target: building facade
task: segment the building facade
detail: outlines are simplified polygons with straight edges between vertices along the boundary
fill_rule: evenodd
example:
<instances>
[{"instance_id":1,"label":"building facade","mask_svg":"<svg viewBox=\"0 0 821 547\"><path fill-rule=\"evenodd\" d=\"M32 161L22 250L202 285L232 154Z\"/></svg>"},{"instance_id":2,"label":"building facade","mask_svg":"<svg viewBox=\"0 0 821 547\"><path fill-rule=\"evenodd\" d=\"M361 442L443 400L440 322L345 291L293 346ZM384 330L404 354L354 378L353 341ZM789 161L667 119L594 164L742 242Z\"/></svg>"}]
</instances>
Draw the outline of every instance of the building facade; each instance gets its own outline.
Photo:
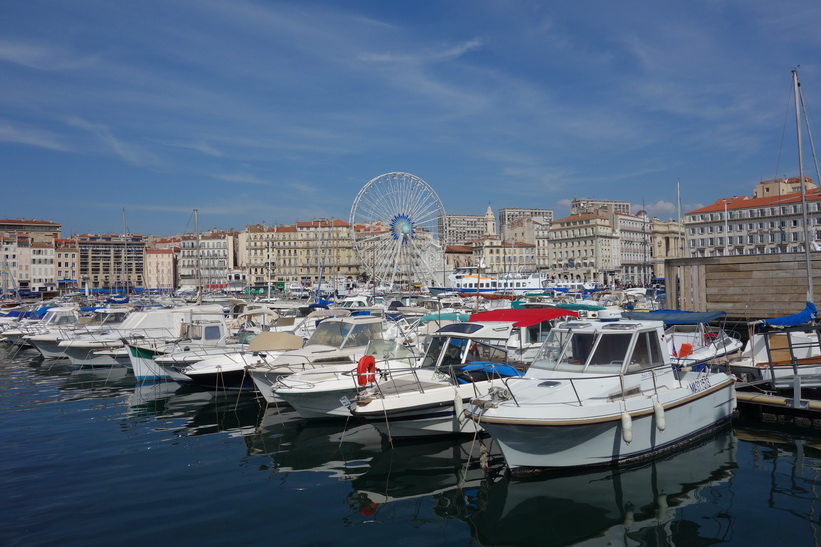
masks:
<instances>
[{"instance_id":1,"label":"building facade","mask_svg":"<svg viewBox=\"0 0 821 547\"><path fill-rule=\"evenodd\" d=\"M19 219L0 219L0 234L12 237L18 234L23 234L28 235L31 241L37 243L52 243L61 237L61 224L51 221Z\"/></svg>"},{"instance_id":2,"label":"building facade","mask_svg":"<svg viewBox=\"0 0 821 547\"><path fill-rule=\"evenodd\" d=\"M706 257L804 252L806 242L812 251L819 248L818 242L821 238L821 191L813 185L805 191L806 211L806 224L801 192L781 193L780 189L790 189L790 178L761 182L751 198L746 196L720 199L710 205L688 212L684 218L684 228L686 240L685 256L700 258Z\"/></svg>"},{"instance_id":3,"label":"building facade","mask_svg":"<svg viewBox=\"0 0 821 547\"><path fill-rule=\"evenodd\" d=\"M528 208L502 208L498 212L500 234L503 240L517 240L517 236L512 233L516 231L517 226L521 226L524 221L529 220L543 224L550 224L554 218L553 211L548 209ZM535 243L535 239L530 243Z\"/></svg>"},{"instance_id":4,"label":"building facade","mask_svg":"<svg viewBox=\"0 0 821 547\"><path fill-rule=\"evenodd\" d=\"M175 263L176 263L175 253L173 249L170 248L166 249L145 249L144 274L145 288L152 291L163 292L172 292L176 287Z\"/></svg>"},{"instance_id":5,"label":"building facade","mask_svg":"<svg viewBox=\"0 0 821 547\"><path fill-rule=\"evenodd\" d=\"M141 290L145 288L143 276L144 270L145 243L142 235L120 235L114 234L102 235L84 234L76 236L78 250L79 276L83 286L87 286L92 290L116 292L125 292L135 289Z\"/></svg>"},{"instance_id":6,"label":"building facade","mask_svg":"<svg viewBox=\"0 0 821 547\"><path fill-rule=\"evenodd\" d=\"M477 215L458 215L448 214L440 218L438 228L438 233L446 245L467 245L471 242L484 237L486 230L486 220L485 216Z\"/></svg>"},{"instance_id":7,"label":"building facade","mask_svg":"<svg viewBox=\"0 0 821 547\"><path fill-rule=\"evenodd\" d=\"M608 200L595 200L583 198L575 198L571 201L570 216L585 213L591 213L595 211L600 211L612 213L619 213L629 215L631 214L631 207L629 202L614 201Z\"/></svg>"}]
</instances>

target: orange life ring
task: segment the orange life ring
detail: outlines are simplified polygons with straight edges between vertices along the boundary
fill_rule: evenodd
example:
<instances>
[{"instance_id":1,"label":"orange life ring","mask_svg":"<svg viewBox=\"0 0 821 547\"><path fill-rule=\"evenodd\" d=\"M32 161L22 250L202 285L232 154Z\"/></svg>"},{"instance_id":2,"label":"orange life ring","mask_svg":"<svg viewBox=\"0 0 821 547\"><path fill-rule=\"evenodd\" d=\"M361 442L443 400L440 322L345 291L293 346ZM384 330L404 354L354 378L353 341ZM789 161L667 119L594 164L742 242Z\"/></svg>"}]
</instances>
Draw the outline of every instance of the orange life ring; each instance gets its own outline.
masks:
<instances>
[{"instance_id":1,"label":"orange life ring","mask_svg":"<svg viewBox=\"0 0 821 547\"><path fill-rule=\"evenodd\" d=\"M358 383L361 387L375 381L375 374L376 370L375 359L372 355L365 355L359 359L357 369Z\"/></svg>"}]
</instances>

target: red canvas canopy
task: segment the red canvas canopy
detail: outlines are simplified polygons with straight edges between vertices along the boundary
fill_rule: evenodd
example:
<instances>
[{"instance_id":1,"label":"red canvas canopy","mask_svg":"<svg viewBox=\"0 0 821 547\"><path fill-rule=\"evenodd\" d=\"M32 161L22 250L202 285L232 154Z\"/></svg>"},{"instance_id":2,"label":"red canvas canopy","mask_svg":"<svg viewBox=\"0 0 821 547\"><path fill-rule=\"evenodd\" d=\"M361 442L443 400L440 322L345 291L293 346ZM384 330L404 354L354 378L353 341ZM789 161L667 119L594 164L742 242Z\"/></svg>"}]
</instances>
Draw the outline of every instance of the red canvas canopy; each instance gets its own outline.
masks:
<instances>
[{"instance_id":1,"label":"red canvas canopy","mask_svg":"<svg viewBox=\"0 0 821 547\"><path fill-rule=\"evenodd\" d=\"M560 308L505 308L470 314L469 322L482 321L512 321L516 327L525 327L537 324L546 321L563 317L579 317L577 312Z\"/></svg>"}]
</instances>

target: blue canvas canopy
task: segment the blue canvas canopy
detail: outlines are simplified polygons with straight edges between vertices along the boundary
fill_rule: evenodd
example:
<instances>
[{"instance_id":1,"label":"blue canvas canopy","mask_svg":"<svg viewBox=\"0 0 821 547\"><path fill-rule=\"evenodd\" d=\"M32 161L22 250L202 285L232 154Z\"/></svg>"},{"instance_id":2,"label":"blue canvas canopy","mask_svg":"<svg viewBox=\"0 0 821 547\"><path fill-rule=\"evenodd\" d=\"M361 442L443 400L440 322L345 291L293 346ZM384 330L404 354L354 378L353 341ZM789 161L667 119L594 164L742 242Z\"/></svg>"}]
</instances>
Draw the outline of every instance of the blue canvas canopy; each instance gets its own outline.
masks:
<instances>
[{"instance_id":1,"label":"blue canvas canopy","mask_svg":"<svg viewBox=\"0 0 821 547\"><path fill-rule=\"evenodd\" d=\"M677 310L657 310L648 312L622 312L623 317L634 320L663 321L667 326L674 325L692 325L711 322L717 320L726 315L726 312L721 311L717 312L696 312Z\"/></svg>"},{"instance_id":2,"label":"blue canvas canopy","mask_svg":"<svg viewBox=\"0 0 821 547\"><path fill-rule=\"evenodd\" d=\"M796 314L780 317L766 319L762 319L761 323L771 326L786 327L795 326L813 321L817 316L817 310L815 305L811 302L807 302L804 310Z\"/></svg>"}]
</instances>

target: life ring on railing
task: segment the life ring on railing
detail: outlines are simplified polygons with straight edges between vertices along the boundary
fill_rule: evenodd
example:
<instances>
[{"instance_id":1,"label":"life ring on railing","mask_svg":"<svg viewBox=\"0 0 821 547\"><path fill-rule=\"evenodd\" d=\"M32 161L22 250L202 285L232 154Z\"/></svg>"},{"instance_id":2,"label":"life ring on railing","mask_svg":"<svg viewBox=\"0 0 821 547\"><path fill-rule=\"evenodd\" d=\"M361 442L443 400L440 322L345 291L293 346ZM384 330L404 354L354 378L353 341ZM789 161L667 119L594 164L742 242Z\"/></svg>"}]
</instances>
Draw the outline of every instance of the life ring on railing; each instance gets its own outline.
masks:
<instances>
[{"instance_id":1,"label":"life ring on railing","mask_svg":"<svg viewBox=\"0 0 821 547\"><path fill-rule=\"evenodd\" d=\"M375 375L376 369L375 358L371 355L366 355L359 359L357 369L358 385L363 386L375 381Z\"/></svg>"}]
</instances>

